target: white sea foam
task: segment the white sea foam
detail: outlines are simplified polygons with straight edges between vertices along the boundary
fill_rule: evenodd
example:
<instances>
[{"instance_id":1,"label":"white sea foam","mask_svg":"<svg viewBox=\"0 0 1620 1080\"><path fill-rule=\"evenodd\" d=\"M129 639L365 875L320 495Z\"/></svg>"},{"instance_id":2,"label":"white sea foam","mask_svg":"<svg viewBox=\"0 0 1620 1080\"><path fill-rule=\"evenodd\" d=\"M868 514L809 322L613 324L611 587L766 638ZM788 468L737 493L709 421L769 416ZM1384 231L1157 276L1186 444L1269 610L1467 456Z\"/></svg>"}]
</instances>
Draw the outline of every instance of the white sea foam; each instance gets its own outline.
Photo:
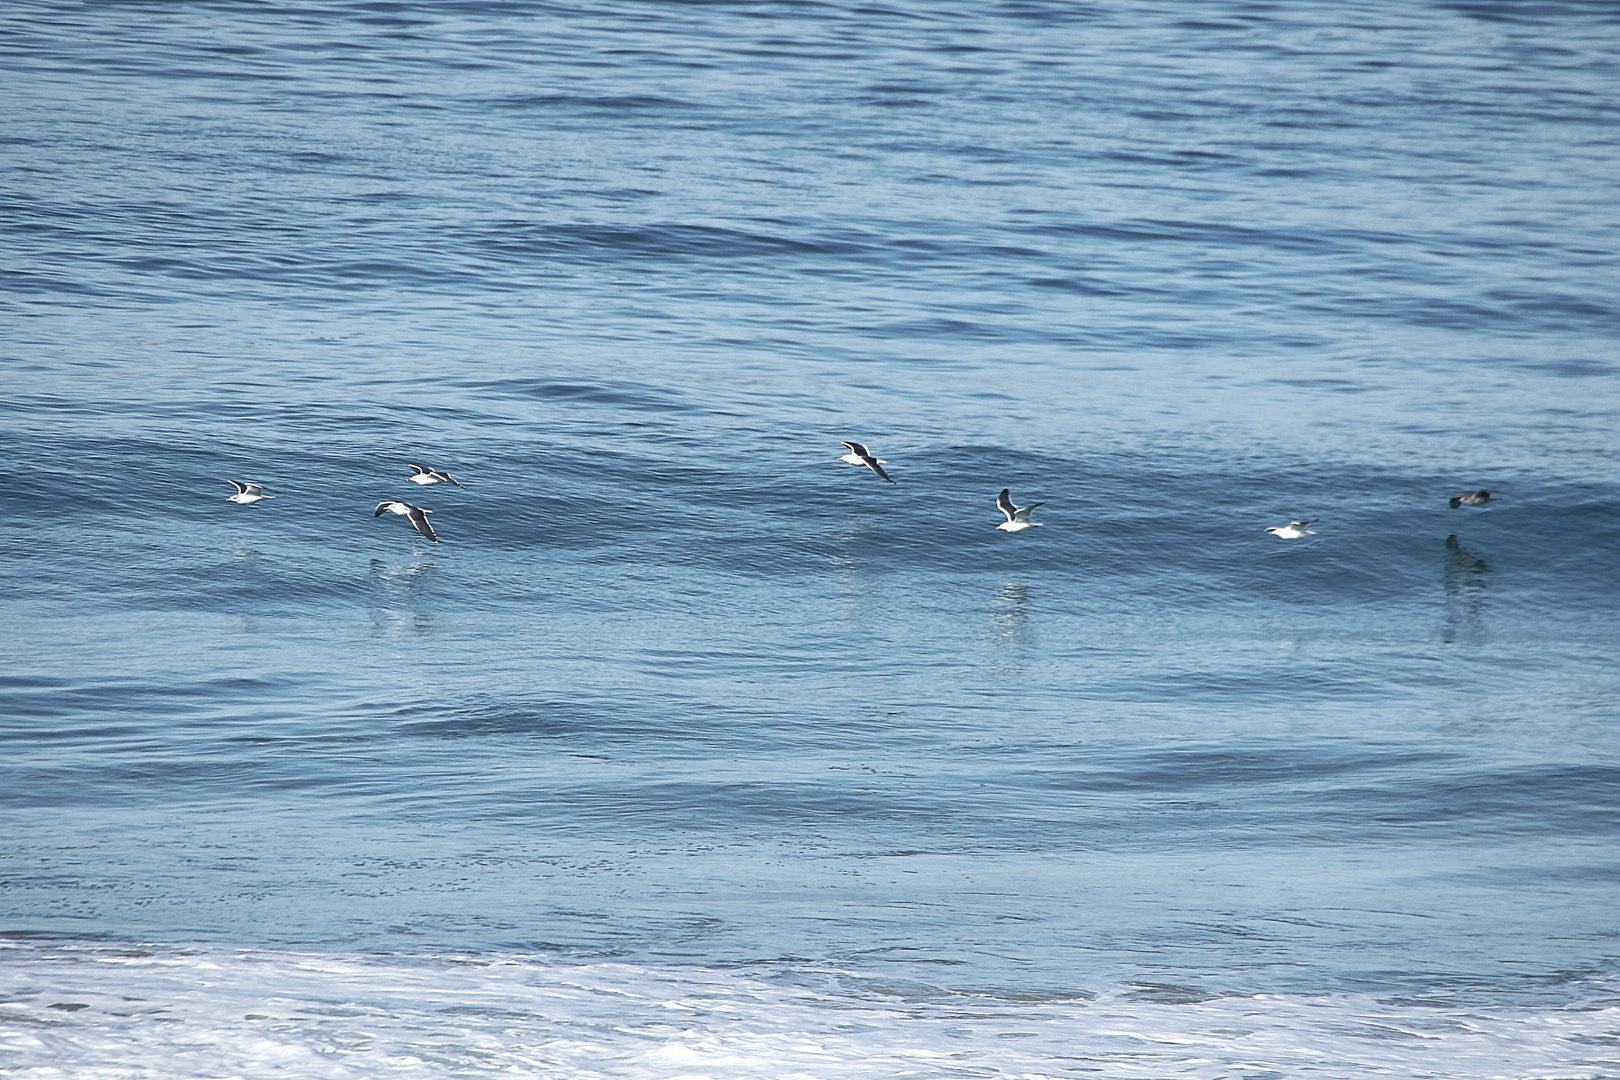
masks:
<instances>
[{"instance_id":1,"label":"white sea foam","mask_svg":"<svg viewBox=\"0 0 1620 1080\"><path fill-rule=\"evenodd\" d=\"M1601 1078L1620 1070L1620 1010L1613 1003L1542 1009L1432 1007L1353 996L1250 996L1181 1003L1137 999L1128 986L1063 1000L1014 1000L986 995L884 993L844 972L797 970L791 981L776 973L551 961L529 957L328 955L214 947L121 949L24 943L0 946L0 1070L13 1077L305 1077L311 1079L516 1076L666 1080L1005 1077L1024 1080L1091 1075L1125 1078L1310 1077Z\"/></svg>"}]
</instances>

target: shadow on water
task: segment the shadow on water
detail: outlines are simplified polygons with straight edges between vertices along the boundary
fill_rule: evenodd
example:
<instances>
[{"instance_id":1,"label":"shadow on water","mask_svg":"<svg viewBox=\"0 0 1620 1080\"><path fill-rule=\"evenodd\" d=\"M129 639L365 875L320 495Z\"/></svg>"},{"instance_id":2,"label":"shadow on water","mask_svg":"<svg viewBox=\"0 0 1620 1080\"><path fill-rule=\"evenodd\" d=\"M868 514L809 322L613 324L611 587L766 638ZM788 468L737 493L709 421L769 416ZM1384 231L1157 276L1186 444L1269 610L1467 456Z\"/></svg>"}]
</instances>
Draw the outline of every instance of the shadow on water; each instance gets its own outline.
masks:
<instances>
[{"instance_id":1,"label":"shadow on water","mask_svg":"<svg viewBox=\"0 0 1620 1080\"><path fill-rule=\"evenodd\" d=\"M1491 570L1485 559L1462 546L1455 534L1449 534L1445 541L1446 557L1443 576L1445 607L1442 641L1447 644L1481 644L1485 637L1483 614L1486 596L1486 574Z\"/></svg>"}]
</instances>

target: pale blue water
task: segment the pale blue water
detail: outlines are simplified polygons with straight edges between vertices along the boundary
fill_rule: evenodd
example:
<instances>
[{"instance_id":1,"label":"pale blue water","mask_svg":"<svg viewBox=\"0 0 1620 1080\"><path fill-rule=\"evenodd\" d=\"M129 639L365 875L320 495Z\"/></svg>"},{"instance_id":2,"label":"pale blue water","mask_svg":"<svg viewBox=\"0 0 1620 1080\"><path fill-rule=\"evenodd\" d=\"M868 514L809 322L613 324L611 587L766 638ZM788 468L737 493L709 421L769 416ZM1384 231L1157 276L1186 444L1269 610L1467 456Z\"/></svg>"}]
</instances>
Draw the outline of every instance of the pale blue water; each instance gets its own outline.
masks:
<instances>
[{"instance_id":1,"label":"pale blue water","mask_svg":"<svg viewBox=\"0 0 1620 1080\"><path fill-rule=\"evenodd\" d=\"M997 4L21 3L0 12L5 557L0 558L0 1068L22 1076L1059 1077L1620 1077L1620 587L1620 366L1616 366L1620 16L1606 3ZM432 508L438 546L373 506L398 497ZM870 443L897 483L836 461L844 438ZM1018 536L995 530L1002 486L1042 524ZM450 470L466 488L413 486L407 461ZM275 500L234 506L226 479L263 482ZM1447 497L1487 486L1504 494L1488 507L1448 509ZM1262 531L1300 516L1318 519L1298 542Z\"/></svg>"}]
</instances>

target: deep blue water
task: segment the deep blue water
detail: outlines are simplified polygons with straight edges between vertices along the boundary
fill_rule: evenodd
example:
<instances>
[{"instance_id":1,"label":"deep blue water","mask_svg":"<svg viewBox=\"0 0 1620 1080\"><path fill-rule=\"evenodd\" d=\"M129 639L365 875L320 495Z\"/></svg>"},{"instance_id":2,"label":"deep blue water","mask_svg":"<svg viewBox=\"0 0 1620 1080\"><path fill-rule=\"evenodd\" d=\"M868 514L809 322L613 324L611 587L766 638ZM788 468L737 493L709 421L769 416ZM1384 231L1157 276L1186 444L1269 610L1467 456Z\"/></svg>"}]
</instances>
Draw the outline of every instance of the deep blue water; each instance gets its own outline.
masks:
<instances>
[{"instance_id":1,"label":"deep blue water","mask_svg":"<svg viewBox=\"0 0 1620 1080\"><path fill-rule=\"evenodd\" d=\"M0 1069L28 1076L1061 1077L1620 1077L1620 362L1620 203L1620 13L1603 3L531 3L16 3L0 11L0 448L9 463L0 490ZM439 545L373 508L386 498L431 507ZM995 529L1002 487L1042 526L1014 536ZM846 439L868 442L896 483L836 460ZM466 488L412 486L407 461L449 470ZM236 506L226 480L262 482L275 499ZM1453 511L1446 499L1481 487L1502 498ZM1263 530L1316 518L1299 541Z\"/></svg>"}]
</instances>

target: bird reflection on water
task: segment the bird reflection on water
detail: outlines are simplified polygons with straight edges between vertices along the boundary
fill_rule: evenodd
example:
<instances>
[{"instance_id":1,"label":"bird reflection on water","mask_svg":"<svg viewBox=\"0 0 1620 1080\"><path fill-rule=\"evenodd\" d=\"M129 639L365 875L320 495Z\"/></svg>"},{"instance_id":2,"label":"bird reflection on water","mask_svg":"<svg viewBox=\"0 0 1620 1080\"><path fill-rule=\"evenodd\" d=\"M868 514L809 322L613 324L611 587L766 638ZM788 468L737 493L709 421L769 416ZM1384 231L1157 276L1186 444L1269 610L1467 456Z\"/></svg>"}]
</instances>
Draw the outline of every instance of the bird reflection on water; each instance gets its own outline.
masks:
<instances>
[{"instance_id":1,"label":"bird reflection on water","mask_svg":"<svg viewBox=\"0 0 1620 1080\"><path fill-rule=\"evenodd\" d=\"M418 609L417 603L420 599L415 592L423 574L434 568L435 562L430 552L408 561L390 562L373 558L370 564L371 573L380 585L378 601L371 611L372 637L424 637L434 633L432 613Z\"/></svg>"},{"instance_id":2,"label":"bird reflection on water","mask_svg":"<svg viewBox=\"0 0 1620 1080\"><path fill-rule=\"evenodd\" d=\"M1018 647L1029 643L1030 633L1027 607L1029 596L1028 585L1004 583L998 586L991 603L991 621L1000 647Z\"/></svg>"},{"instance_id":3,"label":"bird reflection on water","mask_svg":"<svg viewBox=\"0 0 1620 1080\"><path fill-rule=\"evenodd\" d=\"M1442 639L1446 644L1482 642L1484 636L1483 613L1485 601L1486 574L1490 573L1490 567L1484 558L1462 546L1455 534L1449 534L1444 542L1447 555L1444 565L1443 582L1445 609Z\"/></svg>"}]
</instances>

